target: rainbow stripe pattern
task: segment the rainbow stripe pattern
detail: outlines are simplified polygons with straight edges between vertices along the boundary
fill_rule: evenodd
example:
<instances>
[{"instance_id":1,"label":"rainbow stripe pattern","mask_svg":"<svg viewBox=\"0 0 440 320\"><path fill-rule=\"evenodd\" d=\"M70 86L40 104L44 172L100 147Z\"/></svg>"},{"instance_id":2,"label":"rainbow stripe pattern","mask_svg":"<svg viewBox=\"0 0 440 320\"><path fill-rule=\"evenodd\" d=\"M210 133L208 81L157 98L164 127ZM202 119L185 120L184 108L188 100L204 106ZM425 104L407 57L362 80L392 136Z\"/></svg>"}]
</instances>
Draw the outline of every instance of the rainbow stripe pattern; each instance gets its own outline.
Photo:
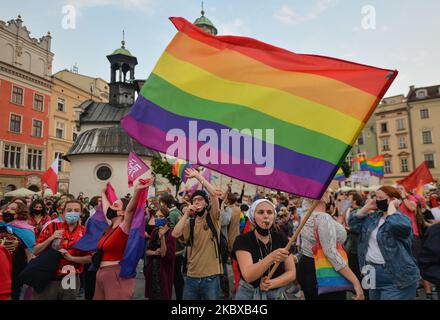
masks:
<instances>
[{"instance_id":1,"label":"rainbow stripe pattern","mask_svg":"<svg viewBox=\"0 0 440 320\"><path fill-rule=\"evenodd\" d=\"M249 38L234 36L215 36L207 33L182 18L172 17L172 21L178 31L162 55L143 87L130 113L121 121L121 125L129 135L147 147L166 153L173 141L167 141L166 136L170 130L179 131L187 146L196 145L197 151L206 147L205 143L191 138L189 121L197 121L198 130L208 129L215 131L219 138L223 129L251 130L260 129L271 129L275 130L273 143L265 137L251 136L244 132L239 134L250 138L254 145L262 145L262 150L274 147L274 160L272 173L268 175L256 175L256 168L262 167L253 159L246 159L244 155L246 146L242 144L238 153L233 151L230 145L210 144L221 158L230 160L213 163L202 163L196 158L198 164L243 181L315 199L319 199L333 178L339 166L377 105L397 75L397 71L387 70L322 56L295 53ZM185 159L193 163L192 155L187 155Z\"/></svg>"},{"instance_id":2,"label":"rainbow stripe pattern","mask_svg":"<svg viewBox=\"0 0 440 320\"><path fill-rule=\"evenodd\" d=\"M342 169L340 168L339 168L334 177L334 180L341 181L347 180L346 179L345 175Z\"/></svg>"},{"instance_id":3,"label":"rainbow stripe pattern","mask_svg":"<svg viewBox=\"0 0 440 320\"><path fill-rule=\"evenodd\" d=\"M337 271L334 268L325 255L319 239L319 237L316 225L314 223L314 231L316 242L312 249L313 249L315 268L318 290L318 295L331 292L345 291L349 290L353 290L353 285L343 276ZM336 242L336 246L339 253L342 257L348 266L348 257L342 246L339 242Z\"/></svg>"},{"instance_id":4,"label":"rainbow stripe pattern","mask_svg":"<svg viewBox=\"0 0 440 320\"><path fill-rule=\"evenodd\" d=\"M384 174L384 156L382 155L378 155L378 156L371 158L369 158L367 159L368 169L370 172L370 174L378 177L382 178Z\"/></svg>"},{"instance_id":5,"label":"rainbow stripe pattern","mask_svg":"<svg viewBox=\"0 0 440 320\"><path fill-rule=\"evenodd\" d=\"M360 170L363 171L369 171L367 160L366 158L362 156L362 157L359 158L360 166Z\"/></svg>"},{"instance_id":6,"label":"rainbow stripe pattern","mask_svg":"<svg viewBox=\"0 0 440 320\"><path fill-rule=\"evenodd\" d=\"M194 167L193 166L193 165L185 161L180 159L176 159L172 166L172 174L175 176L180 177L180 178L184 184L187 180L185 172L186 169Z\"/></svg>"}]
</instances>

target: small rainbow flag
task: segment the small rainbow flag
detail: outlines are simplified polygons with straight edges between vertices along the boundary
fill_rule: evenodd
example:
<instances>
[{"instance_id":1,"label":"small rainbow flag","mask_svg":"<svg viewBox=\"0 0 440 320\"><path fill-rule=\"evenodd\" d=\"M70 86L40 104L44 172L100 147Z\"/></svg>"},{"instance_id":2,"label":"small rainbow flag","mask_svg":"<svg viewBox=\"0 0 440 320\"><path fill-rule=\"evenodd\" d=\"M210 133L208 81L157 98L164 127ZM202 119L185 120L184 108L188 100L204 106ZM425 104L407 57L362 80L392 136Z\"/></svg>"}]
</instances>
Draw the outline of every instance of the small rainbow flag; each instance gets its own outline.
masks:
<instances>
[{"instance_id":1,"label":"small rainbow flag","mask_svg":"<svg viewBox=\"0 0 440 320\"><path fill-rule=\"evenodd\" d=\"M367 171L369 170L367 162L367 158L366 158L363 156L362 155L359 159L360 165L360 170L363 171Z\"/></svg>"},{"instance_id":2,"label":"small rainbow flag","mask_svg":"<svg viewBox=\"0 0 440 320\"><path fill-rule=\"evenodd\" d=\"M363 171L368 171L368 169L367 158L363 156L359 156L361 157L357 157L353 159L353 162L359 162L360 164L360 170Z\"/></svg>"},{"instance_id":3,"label":"small rainbow flag","mask_svg":"<svg viewBox=\"0 0 440 320\"><path fill-rule=\"evenodd\" d=\"M180 159L176 159L172 166L172 174L175 176L180 177L183 183L186 183L187 179L185 174L185 170L193 167L193 165L185 161Z\"/></svg>"},{"instance_id":4,"label":"small rainbow flag","mask_svg":"<svg viewBox=\"0 0 440 320\"><path fill-rule=\"evenodd\" d=\"M384 157L383 155L379 155L377 156L372 158L368 158L367 161L368 169L372 175L382 178L384 174Z\"/></svg>"},{"instance_id":5,"label":"small rainbow flag","mask_svg":"<svg viewBox=\"0 0 440 320\"><path fill-rule=\"evenodd\" d=\"M335 175L334 180L342 181L346 180L346 178L341 168L339 168Z\"/></svg>"}]
</instances>

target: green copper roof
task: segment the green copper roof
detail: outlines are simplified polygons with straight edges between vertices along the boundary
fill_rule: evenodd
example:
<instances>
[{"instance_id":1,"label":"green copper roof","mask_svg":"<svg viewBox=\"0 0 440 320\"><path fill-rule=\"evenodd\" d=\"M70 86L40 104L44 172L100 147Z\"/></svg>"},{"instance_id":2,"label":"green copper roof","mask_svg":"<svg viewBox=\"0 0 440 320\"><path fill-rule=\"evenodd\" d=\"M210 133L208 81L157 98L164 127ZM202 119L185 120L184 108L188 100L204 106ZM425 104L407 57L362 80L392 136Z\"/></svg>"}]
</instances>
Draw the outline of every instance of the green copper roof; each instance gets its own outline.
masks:
<instances>
[{"instance_id":1,"label":"green copper roof","mask_svg":"<svg viewBox=\"0 0 440 320\"><path fill-rule=\"evenodd\" d=\"M111 54L113 55L120 54L128 56L132 56L132 54L126 49L122 47L117 49Z\"/></svg>"},{"instance_id":2,"label":"green copper roof","mask_svg":"<svg viewBox=\"0 0 440 320\"><path fill-rule=\"evenodd\" d=\"M214 28L215 28L215 27L211 21L209 19L202 15L202 16L198 18L194 21L194 25L205 25L210 26Z\"/></svg>"}]
</instances>

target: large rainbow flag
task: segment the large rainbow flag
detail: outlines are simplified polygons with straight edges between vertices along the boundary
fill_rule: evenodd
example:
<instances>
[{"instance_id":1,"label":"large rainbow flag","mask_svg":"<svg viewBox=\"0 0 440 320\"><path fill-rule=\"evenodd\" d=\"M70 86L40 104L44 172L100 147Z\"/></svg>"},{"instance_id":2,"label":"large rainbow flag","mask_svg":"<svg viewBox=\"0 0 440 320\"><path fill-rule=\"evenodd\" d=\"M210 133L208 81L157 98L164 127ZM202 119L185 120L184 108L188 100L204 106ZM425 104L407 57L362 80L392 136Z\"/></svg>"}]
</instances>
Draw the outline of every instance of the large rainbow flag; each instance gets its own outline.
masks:
<instances>
[{"instance_id":1,"label":"large rainbow flag","mask_svg":"<svg viewBox=\"0 0 440 320\"><path fill-rule=\"evenodd\" d=\"M129 135L147 147L166 153L175 142L165 139L170 130L179 131L189 150L194 144L199 152L208 143L227 162L205 163L191 159L194 155L188 154L185 159L243 181L315 199L320 198L333 178L339 166L377 105L397 75L397 71L387 70L322 56L295 53L249 38L233 36L215 36L207 33L182 18L170 18L178 30L145 83L131 111L120 123ZM258 175L255 170L262 167L259 161L243 156L248 145L242 143L238 151L222 144L192 139L189 121L197 121L198 130L209 129L220 137L223 129L274 129L273 145L266 135L250 137L254 146L262 146L262 151L274 147L273 172L268 175ZM240 132L241 136L249 138L248 132ZM232 164L238 160L239 164Z\"/></svg>"}]
</instances>

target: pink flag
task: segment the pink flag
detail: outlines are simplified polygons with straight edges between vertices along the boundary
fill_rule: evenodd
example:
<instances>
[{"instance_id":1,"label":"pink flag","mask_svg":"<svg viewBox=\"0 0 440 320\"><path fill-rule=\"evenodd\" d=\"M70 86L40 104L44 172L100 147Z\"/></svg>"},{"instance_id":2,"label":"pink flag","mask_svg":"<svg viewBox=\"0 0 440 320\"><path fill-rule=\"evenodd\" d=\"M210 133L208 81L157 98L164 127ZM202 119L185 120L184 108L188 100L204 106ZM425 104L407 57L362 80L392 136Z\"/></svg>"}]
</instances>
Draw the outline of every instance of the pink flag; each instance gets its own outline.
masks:
<instances>
[{"instance_id":1,"label":"pink flag","mask_svg":"<svg viewBox=\"0 0 440 320\"><path fill-rule=\"evenodd\" d=\"M128 165L127 169L128 177L128 187L132 187L135 180L146 172L150 169L134 152L130 152L128 160Z\"/></svg>"},{"instance_id":2,"label":"pink flag","mask_svg":"<svg viewBox=\"0 0 440 320\"><path fill-rule=\"evenodd\" d=\"M107 199L109 200L110 204L113 204L118 198L115 191L113 186L112 186L111 182L108 182L106 187L106 191L105 191Z\"/></svg>"}]
</instances>

